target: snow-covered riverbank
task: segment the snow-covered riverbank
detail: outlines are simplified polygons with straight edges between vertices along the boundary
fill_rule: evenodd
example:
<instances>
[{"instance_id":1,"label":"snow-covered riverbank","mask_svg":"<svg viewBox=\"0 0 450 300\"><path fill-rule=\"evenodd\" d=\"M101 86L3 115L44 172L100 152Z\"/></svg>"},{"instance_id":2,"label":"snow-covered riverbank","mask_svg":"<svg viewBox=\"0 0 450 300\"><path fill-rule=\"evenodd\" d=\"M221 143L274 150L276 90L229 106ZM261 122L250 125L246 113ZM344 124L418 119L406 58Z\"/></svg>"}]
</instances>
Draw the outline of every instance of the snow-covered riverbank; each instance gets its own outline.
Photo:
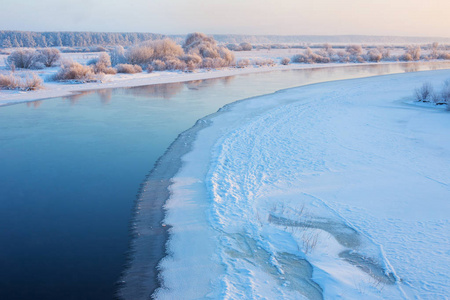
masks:
<instances>
[{"instance_id":1,"label":"snow-covered riverbank","mask_svg":"<svg viewBox=\"0 0 450 300\"><path fill-rule=\"evenodd\" d=\"M234 103L202 121L210 124L197 132L190 152L182 156L182 168L172 180L165 224L172 226L169 231L168 255L160 265L164 289L157 290L157 296L162 299L186 298L297 299L304 297L318 299L404 298L443 299L450 293L448 269L450 246L450 208L448 202L450 198L450 163L449 112L407 104L415 88L425 81L442 82L450 77L450 70L384 76L311 85Z\"/></svg>"},{"instance_id":2,"label":"snow-covered riverbank","mask_svg":"<svg viewBox=\"0 0 450 300\"><path fill-rule=\"evenodd\" d=\"M243 68L237 68L233 67L211 70L199 69L192 73L177 71L165 71L149 73L145 72L134 74L126 74L104 75L101 82L77 83L72 83L56 82L49 79L58 71L58 67L54 67L41 70L16 70L16 74L25 76L27 74L35 74L45 81L42 88L35 91L0 90L0 106L11 104L73 95L85 91L115 88L123 88L167 83L184 82L225 77L231 76L285 70L293 70L342 67L361 67L399 65L404 67L404 72L417 71L423 69L433 69L434 64L437 68L441 68L447 63L444 61L426 62L421 61L417 62L348 63L348 64L339 63L317 64L298 64L266 66L250 66ZM272 59L278 63L286 53L279 53L282 49L278 51L249 51L237 52L238 59ZM63 58L83 63L98 56L98 53L90 53L86 54L64 54ZM0 74L9 74L10 71L5 69L4 62L6 55L0 55ZM297 52L293 51L290 55Z\"/></svg>"}]
</instances>

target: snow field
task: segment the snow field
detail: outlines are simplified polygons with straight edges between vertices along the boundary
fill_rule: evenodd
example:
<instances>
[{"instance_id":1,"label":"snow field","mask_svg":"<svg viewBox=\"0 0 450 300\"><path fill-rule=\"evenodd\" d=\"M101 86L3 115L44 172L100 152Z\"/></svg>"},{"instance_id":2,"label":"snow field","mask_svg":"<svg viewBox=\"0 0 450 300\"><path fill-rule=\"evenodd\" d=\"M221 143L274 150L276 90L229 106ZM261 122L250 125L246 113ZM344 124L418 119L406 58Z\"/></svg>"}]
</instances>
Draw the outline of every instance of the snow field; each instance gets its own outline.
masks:
<instances>
[{"instance_id":1,"label":"snow field","mask_svg":"<svg viewBox=\"0 0 450 300\"><path fill-rule=\"evenodd\" d=\"M164 288L157 291L156 296L163 299L185 298L256 299L400 299L445 299L450 293L448 269L450 248L449 234L450 164L449 112L408 104L414 88L426 81L441 82L450 77L450 72L446 70L384 76L311 85L237 102L206 118L212 125L199 131L191 152L183 156L183 167L173 179L165 223L171 226L168 247L170 254L160 265Z\"/></svg>"}]
</instances>

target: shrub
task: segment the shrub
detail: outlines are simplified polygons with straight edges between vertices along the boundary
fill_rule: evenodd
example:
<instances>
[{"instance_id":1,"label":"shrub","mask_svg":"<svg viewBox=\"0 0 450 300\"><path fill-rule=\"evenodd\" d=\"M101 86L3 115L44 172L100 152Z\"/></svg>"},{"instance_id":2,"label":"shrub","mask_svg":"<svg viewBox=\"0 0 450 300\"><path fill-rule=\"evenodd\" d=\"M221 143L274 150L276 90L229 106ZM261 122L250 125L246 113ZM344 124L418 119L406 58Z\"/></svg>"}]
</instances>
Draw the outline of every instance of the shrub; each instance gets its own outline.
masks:
<instances>
[{"instance_id":1,"label":"shrub","mask_svg":"<svg viewBox=\"0 0 450 300\"><path fill-rule=\"evenodd\" d=\"M34 49L21 49L13 51L7 58L6 61L7 65L11 67L13 64L16 68L33 69L42 68L43 64L42 62L42 58L38 52Z\"/></svg>"},{"instance_id":2,"label":"shrub","mask_svg":"<svg viewBox=\"0 0 450 300\"><path fill-rule=\"evenodd\" d=\"M103 52L102 52L97 59L94 59L88 62L88 65L92 65L92 70L93 70L95 74L102 74L100 73L107 74L115 74L117 73L116 69L112 68L111 67L111 61L110 57L107 53Z\"/></svg>"},{"instance_id":3,"label":"shrub","mask_svg":"<svg viewBox=\"0 0 450 300\"><path fill-rule=\"evenodd\" d=\"M152 65L148 65L146 70L147 70L148 73L152 73L154 71L154 67Z\"/></svg>"},{"instance_id":4,"label":"shrub","mask_svg":"<svg viewBox=\"0 0 450 300\"><path fill-rule=\"evenodd\" d=\"M422 86L422 87L416 89L415 92L415 97L417 101L422 102L429 102L433 93L433 88L431 84L429 83L424 83Z\"/></svg>"},{"instance_id":5,"label":"shrub","mask_svg":"<svg viewBox=\"0 0 450 300\"><path fill-rule=\"evenodd\" d=\"M247 42L244 42L239 45L242 50L245 51L251 51L253 47L252 46L251 44Z\"/></svg>"},{"instance_id":6,"label":"shrub","mask_svg":"<svg viewBox=\"0 0 450 300\"><path fill-rule=\"evenodd\" d=\"M236 67L240 68L244 68L248 66L249 66L250 62L248 59L240 59L238 62L237 60Z\"/></svg>"},{"instance_id":7,"label":"shrub","mask_svg":"<svg viewBox=\"0 0 450 300\"><path fill-rule=\"evenodd\" d=\"M255 65L260 66L271 66L275 65L275 62L271 59L258 59L254 61Z\"/></svg>"},{"instance_id":8,"label":"shrub","mask_svg":"<svg viewBox=\"0 0 450 300\"><path fill-rule=\"evenodd\" d=\"M182 55L181 60L182 60L187 64L195 65L196 66L201 64L202 60L202 58L197 54L187 54L183 56Z\"/></svg>"},{"instance_id":9,"label":"shrub","mask_svg":"<svg viewBox=\"0 0 450 300\"><path fill-rule=\"evenodd\" d=\"M38 51L41 57L42 58L40 58L45 66L46 67L50 67L54 65L61 57L61 54L59 50L55 48L45 48Z\"/></svg>"},{"instance_id":10,"label":"shrub","mask_svg":"<svg viewBox=\"0 0 450 300\"><path fill-rule=\"evenodd\" d=\"M122 73L133 74L142 72L142 67L138 65L124 64L118 64L116 67L116 69L118 73Z\"/></svg>"},{"instance_id":11,"label":"shrub","mask_svg":"<svg viewBox=\"0 0 450 300\"><path fill-rule=\"evenodd\" d=\"M227 44L226 46L229 50L234 51L240 51L244 50L238 45L234 44Z\"/></svg>"},{"instance_id":12,"label":"shrub","mask_svg":"<svg viewBox=\"0 0 450 300\"><path fill-rule=\"evenodd\" d=\"M175 57L170 57L166 58L164 62L165 62L166 68L168 70L185 70L186 68L186 63Z\"/></svg>"},{"instance_id":13,"label":"shrub","mask_svg":"<svg viewBox=\"0 0 450 300\"><path fill-rule=\"evenodd\" d=\"M125 51L123 47L119 45L120 46L116 46L110 53L111 61L111 65L114 66L125 63L126 61L125 55Z\"/></svg>"},{"instance_id":14,"label":"shrub","mask_svg":"<svg viewBox=\"0 0 450 300\"><path fill-rule=\"evenodd\" d=\"M215 40L211 37L209 37L203 33L196 32L194 33L188 34L185 41L183 45L183 49L187 52L189 52L193 49L198 48L202 43L205 44L210 44L214 45L216 44Z\"/></svg>"},{"instance_id":15,"label":"shrub","mask_svg":"<svg viewBox=\"0 0 450 300\"><path fill-rule=\"evenodd\" d=\"M0 89L17 89L20 85L20 78L17 77L12 74L8 75L1 75L0 73Z\"/></svg>"},{"instance_id":16,"label":"shrub","mask_svg":"<svg viewBox=\"0 0 450 300\"><path fill-rule=\"evenodd\" d=\"M437 58L440 59L446 60L450 60L450 53L442 52L440 53L439 53Z\"/></svg>"},{"instance_id":17,"label":"shrub","mask_svg":"<svg viewBox=\"0 0 450 300\"><path fill-rule=\"evenodd\" d=\"M165 62L160 60L156 60L152 62L151 65L153 68L153 70L158 71L163 71L167 69Z\"/></svg>"},{"instance_id":18,"label":"shrub","mask_svg":"<svg viewBox=\"0 0 450 300\"><path fill-rule=\"evenodd\" d=\"M450 105L450 80L447 80L444 84L444 85L441 92L441 96L442 102L448 104L446 105Z\"/></svg>"},{"instance_id":19,"label":"shrub","mask_svg":"<svg viewBox=\"0 0 450 300\"><path fill-rule=\"evenodd\" d=\"M383 57L382 53L378 50L372 49L367 54L367 60L373 62L380 62Z\"/></svg>"},{"instance_id":20,"label":"shrub","mask_svg":"<svg viewBox=\"0 0 450 300\"><path fill-rule=\"evenodd\" d=\"M321 55L317 53L315 53L308 47L307 47L304 53L295 55L292 59L293 62L298 63L310 63L308 64L317 63L328 63L332 61L329 57Z\"/></svg>"},{"instance_id":21,"label":"shrub","mask_svg":"<svg viewBox=\"0 0 450 300\"><path fill-rule=\"evenodd\" d=\"M142 66L143 65L151 63L153 57L154 49L148 46L136 46L131 48L125 53L125 57L126 61L130 64L137 64Z\"/></svg>"},{"instance_id":22,"label":"shrub","mask_svg":"<svg viewBox=\"0 0 450 300\"><path fill-rule=\"evenodd\" d=\"M193 33L188 35L183 45L183 49L185 50L187 54L193 55L197 55L203 59L201 66L207 68L212 68L215 66L222 66L220 67L228 66L233 64L235 60L233 53L228 49L224 47L217 45L215 40L211 37L209 37L202 33ZM208 59L205 63L205 61L208 57Z\"/></svg>"},{"instance_id":23,"label":"shrub","mask_svg":"<svg viewBox=\"0 0 450 300\"><path fill-rule=\"evenodd\" d=\"M289 65L290 63L290 58L286 57L282 59L281 62L282 65Z\"/></svg>"},{"instance_id":24,"label":"shrub","mask_svg":"<svg viewBox=\"0 0 450 300\"><path fill-rule=\"evenodd\" d=\"M96 81L96 78L94 73L92 67L82 65L76 62L71 61L67 61L62 64L61 68L55 76L55 80L61 81L72 80L83 82Z\"/></svg>"},{"instance_id":25,"label":"shrub","mask_svg":"<svg viewBox=\"0 0 450 300\"><path fill-rule=\"evenodd\" d=\"M41 87L43 82L41 78L35 74L27 75L23 78L11 74L9 75L0 75L0 89L10 89L12 90L17 89L26 91L35 90Z\"/></svg>"},{"instance_id":26,"label":"shrub","mask_svg":"<svg viewBox=\"0 0 450 300\"><path fill-rule=\"evenodd\" d=\"M359 45L351 45L346 48L346 51L352 55L356 56L361 55L363 51L361 46Z\"/></svg>"},{"instance_id":27,"label":"shrub","mask_svg":"<svg viewBox=\"0 0 450 300\"><path fill-rule=\"evenodd\" d=\"M402 56L406 61L415 60L419 60L421 57L421 50L420 46L409 46L406 51L406 53Z\"/></svg>"},{"instance_id":28,"label":"shrub","mask_svg":"<svg viewBox=\"0 0 450 300\"><path fill-rule=\"evenodd\" d=\"M171 57L176 57L181 56L184 54L183 49L172 40L171 40L167 38L163 40L148 41L141 44L145 47L150 47L153 51L152 59L163 59Z\"/></svg>"}]
</instances>

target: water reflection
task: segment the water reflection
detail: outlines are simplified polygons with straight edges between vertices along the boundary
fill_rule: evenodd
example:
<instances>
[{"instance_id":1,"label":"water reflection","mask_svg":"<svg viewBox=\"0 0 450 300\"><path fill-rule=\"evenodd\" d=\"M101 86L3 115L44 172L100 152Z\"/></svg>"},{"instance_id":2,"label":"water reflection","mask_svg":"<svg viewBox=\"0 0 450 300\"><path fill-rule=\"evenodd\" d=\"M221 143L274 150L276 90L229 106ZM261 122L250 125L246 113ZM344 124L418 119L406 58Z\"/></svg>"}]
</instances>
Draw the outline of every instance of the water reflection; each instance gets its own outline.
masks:
<instances>
[{"instance_id":1,"label":"water reflection","mask_svg":"<svg viewBox=\"0 0 450 300\"><path fill-rule=\"evenodd\" d=\"M386 64L353 65L345 64L335 67L326 67L308 68L297 70L289 70L275 71L264 74L268 77L276 77L276 74L285 74L291 77L295 75L297 84L295 86L323 81L323 77L329 80L336 80L359 77L392 74L397 73L444 69L450 68L450 62L441 62L417 62ZM230 76L218 78L192 81L150 85L137 87L110 89L105 89L85 91L69 96L63 97L63 99L68 99L71 105L76 105L82 98L89 99L86 95L97 95L101 103L105 105L110 103L114 95L119 94L130 95L136 97L170 100L183 91L192 90L199 90L212 87L218 84L225 86L229 85L235 78L251 78L256 74L241 74L243 75ZM35 100L34 104L27 103L28 107L39 108L43 102Z\"/></svg>"}]
</instances>

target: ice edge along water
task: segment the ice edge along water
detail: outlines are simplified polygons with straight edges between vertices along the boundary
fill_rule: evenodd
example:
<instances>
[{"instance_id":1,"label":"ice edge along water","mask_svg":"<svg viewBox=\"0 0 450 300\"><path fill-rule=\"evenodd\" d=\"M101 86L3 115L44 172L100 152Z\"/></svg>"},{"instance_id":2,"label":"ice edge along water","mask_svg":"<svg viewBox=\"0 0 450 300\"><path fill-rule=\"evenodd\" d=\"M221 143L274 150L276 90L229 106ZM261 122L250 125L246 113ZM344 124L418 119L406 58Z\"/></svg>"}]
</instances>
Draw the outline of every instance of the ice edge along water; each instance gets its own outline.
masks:
<instances>
[{"instance_id":1,"label":"ice edge along water","mask_svg":"<svg viewBox=\"0 0 450 300\"><path fill-rule=\"evenodd\" d=\"M162 161L177 166L171 171L174 176L161 178L150 176L149 185L160 185L159 180L164 180L166 217L164 221L169 226L168 255L159 264L161 286L154 295L158 298L297 298L304 297L313 299L328 298L407 298L412 295L426 298L445 295L448 276L440 272L439 266L449 243L444 231L448 226L448 214L436 212L435 221L431 209L426 209L426 217L404 212L396 218L397 207L379 208L371 201L364 204L354 200L362 195L371 200L381 193L368 194L368 181L380 186L395 194L398 190L378 176L382 174L403 187L395 178L401 174L414 183L416 179L408 171L445 183L440 191L427 191L439 201L449 195L445 170L439 169L439 157L429 157L434 168L428 168L426 159L418 161L420 169L412 170L400 159L400 170L387 168L388 154L399 160L400 149L388 150L383 143L377 154L367 146L378 146L364 139L360 132L372 134L375 141L383 135L388 135L388 140L402 138L407 142L417 142L419 133L410 114L418 115L418 124L423 127L423 118L439 129L446 128L448 121L440 127L429 116L442 120L442 116L423 109L412 108L395 101L411 94L415 87L431 78L439 82L450 76L448 70L326 83L292 89L227 105L217 113L203 119L177 139L152 173L163 167ZM137 207L133 260L124 276L124 283L119 294L126 299L148 298L156 286L150 277L156 274L156 261L149 265L151 234L145 229L159 224L148 225L152 216L147 213L159 207L148 202L145 186ZM428 261L432 266L412 279L417 268L401 264L402 259L410 260L418 251L403 249L393 240L399 237L406 240L406 248L417 244L405 235L415 233L404 229L411 222L430 233L444 233L444 240L439 243L432 239L423 243L439 248L438 256ZM448 147L448 138L439 134L444 150ZM413 130L395 126L412 121ZM427 142L435 143L438 139L426 135ZM433 189L429 182L423 182L423 189ZM408 202L400 198L400 208L408 206ZM360 175L368 176L370 181L359 180ZM349 133L342 135L342 128L349 127ZM404 156L417 158L411 151ZM393 206L381 198L382 205ZM426 284L420 286L418 280L425 280ZM164 213L159 208L159 221ZM410 191L405 197L414 196ZM399 231L391 235L389 230ZM354 102L356 96L361 103ZM448 154L441 159L448 160Z\"/></svg>"}]
</instances>

